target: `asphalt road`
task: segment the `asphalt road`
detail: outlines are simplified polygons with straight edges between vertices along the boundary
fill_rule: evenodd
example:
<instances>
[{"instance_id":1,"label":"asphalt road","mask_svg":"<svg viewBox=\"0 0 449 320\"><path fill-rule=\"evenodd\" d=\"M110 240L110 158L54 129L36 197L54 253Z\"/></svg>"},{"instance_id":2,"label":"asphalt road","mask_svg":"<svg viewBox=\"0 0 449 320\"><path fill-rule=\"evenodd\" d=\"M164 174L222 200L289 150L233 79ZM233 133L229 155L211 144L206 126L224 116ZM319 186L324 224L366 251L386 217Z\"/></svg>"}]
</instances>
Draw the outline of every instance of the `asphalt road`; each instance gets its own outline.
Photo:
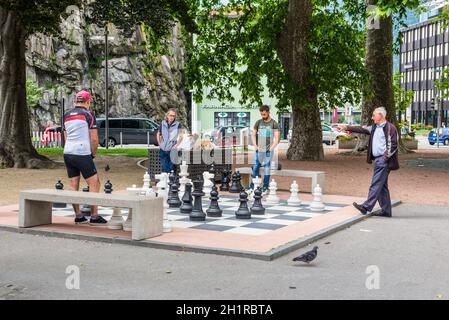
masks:
<instances>
[{"instance_id":1,"label":"asphalt road","mask_svg":"<svg viewBox=\"0 0 449 320\"><path fill-rule=\"evenodd\" d=\"M449 208L404 204L394 209L394 218L373 217L317 242L319 249L317 259L309 265L293 262L292 258L308 249L300 250L270 262L206 254L171 251L113 244L109 244L27 235L0 231L0 299L263 299L449 299L449 251L446 246L449 241Z\"/></svg>"}]
</instances>

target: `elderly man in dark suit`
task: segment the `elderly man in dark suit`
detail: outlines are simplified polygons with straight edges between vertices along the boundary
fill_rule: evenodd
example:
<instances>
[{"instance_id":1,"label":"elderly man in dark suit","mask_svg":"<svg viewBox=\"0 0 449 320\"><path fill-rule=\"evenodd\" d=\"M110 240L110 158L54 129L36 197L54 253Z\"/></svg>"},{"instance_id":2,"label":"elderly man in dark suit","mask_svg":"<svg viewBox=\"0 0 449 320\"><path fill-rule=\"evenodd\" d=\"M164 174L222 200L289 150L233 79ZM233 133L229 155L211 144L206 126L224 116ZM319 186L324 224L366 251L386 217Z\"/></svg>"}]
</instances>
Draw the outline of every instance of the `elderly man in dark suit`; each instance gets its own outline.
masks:
<instances>
[{"instance_id":1,"label":"elderly man in dark suit","mask_svg":"<svg viewBox=\"0 0 449 320\"><path fill-rule=\"evenodd\" d=\"M358 209L363 215L372 210L378 200L383 212L378 216L388 217L392 217L392 210L390 196L388 186L388 178L390 171L399 169L398 154L398 133L396 127L391 123L386 120L386 111L384 107L379 107L374 110L372 116L374 123L372 126L342 126L339 130L347 130L358 133L370 135L368 144L367 159L367 163L374 163L374 172L367 200L362 204L353 203L354 207Z\"/></svg>"}]
</instances>

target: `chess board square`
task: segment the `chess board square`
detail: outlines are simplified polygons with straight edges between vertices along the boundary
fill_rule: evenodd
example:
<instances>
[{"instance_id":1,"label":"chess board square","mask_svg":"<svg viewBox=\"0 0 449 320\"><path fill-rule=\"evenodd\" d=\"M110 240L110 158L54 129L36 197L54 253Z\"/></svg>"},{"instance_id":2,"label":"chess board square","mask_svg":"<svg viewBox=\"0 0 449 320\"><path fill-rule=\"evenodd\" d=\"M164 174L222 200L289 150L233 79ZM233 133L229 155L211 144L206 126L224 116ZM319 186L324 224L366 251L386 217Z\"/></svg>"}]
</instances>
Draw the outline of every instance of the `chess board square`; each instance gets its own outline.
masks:
<instances>
[{"instance_id":1,"label":"chess board square","mask_svg":"<svg viewBox=\"0 0 449 320\"><path fill-rule=\"evenodd\" d=\"M325 210L328 211L332 211L337 210L342 208L344 207L340 207L332 206L325 205Z\"/></svg>"},{"instance_id":2,"label":"chess board square","mask_svg":"<svg viewBox=\"0 0 449 320\"><path fill-rule=\"evenodd\" d=\"M270 230L264 229L256 229L244 227L237 227L225 231L223 232L229 233L233 233L251 235L262 235L267 233L271 231Z\"/></svg>"},{"instance_id":3,"label":"chess board square","mask_svg":"<svg viewBox=\"0 0 449 320\"><path fill-rule=\"evenodd\" d=\"M214 225L218 225L234 227L239 227L248 224L248 220L238 219L233 220L229 219L221 219L223 220L219 220L213 221L207 224Z\"/></svg>"},{"instance_id":4,"label":"chess board square","mask_svg":"<svg viewBox=\"0 0 449 320\"><path fill-rule=\"evenodd\" d=\"M179 220L187 218L185 217L187 216L183 214L181 215L182 214L177 215L171 214L167 214L168 219L171 220L176 220L174 221Z\"/></svg>"},{"instance_id":5,"label":"chess board square","mask_svg":"<svg viewBox=\"0 0 449 320\"><path fill-rule=\"evenodd\" d=\"M256 222L255 222L244 225L243 227L248 228L262 229L271 230L275 230L283 227L286 225L277 224L263 223L260 221Z\"/></svg>"},{"instance_id":6,"label":"chess board square","mask_svg":"<svg viewBox=\"0 0 449 320\"><path fill-rule=\"evenodd\" d=\"M322 215L320 213L308 212L296 211L298 212L290 212L287 214L285 215L291 216L304 217L311 218ZM283 216L285 216L284 214Z\"/></svg>"},{"instance_id":7,"label":"chess board square","mask_svg":"<svg viewBox=\"0 0 449 320\"><path fill-rule=\"evenodd\" d=\"M280 225L284 225L284 226L292 224L297 223L297 221L285 219L280 219L272 218L270 219L266 219L258 221L257 223L263 224Z\"/></svg>"},{"instance_id":8,"label":"chess board square","mask_svg":"<svg viewBox=\"0 0 449 320\"><path fill-rule=\"evenodd\" d=\"M271 217L267 217L267 215L251 215L251 219L237 219L235 215L235 213L234 212L232 216L228 216L227 220L231 220L254 221L254 222L257 221L261 220L265 218L270 218L278 215L274 214L269 216Z\"/></svg>"},{"instance_id":9,"label":"chess board square","mask_svg":"<svg viewBox=\"0 0 449 320\"><path fill-rule=\"evenodd\" d=\"M299 210L297 209L302 207L300 206L285 206L277 205L269 208L270 210L285 211L292 211Z\"/></svg>"},{"instance_id":10,"label":"chess board square","mask_svg":"<svg viewBox=\"0 0 449 320\"><path fill-rule=\"evenodd\" d=\"M233 226L217 225L209 223L205 224L203 224L196 226L192 227L192 229L197 229L215 231L220 231L220 232L228 230L233 228Z\"/></svg>"},{"instance_id":11,"label":"chess board square","mask_svg":"<svg viewBox=\"0 0 449 320\"><path fill-rule=\"evenodd\" d=\"M298 215L282 214L284 215L280 215L276 217L275 218L275 219L286 220L299 221L303 221L309 219L310 219L310 217L300 216L302 215Z\"/></svg>"},{"instance_id":12,"label":"chess board square","mask_svg":"<svg viewBox=\"0 0 449 320\"><path fill-rule=\"evenodd\" d=\"M192 228L192 227L204 224L204 222L200 222L186 221L182 221L176 220L178 221L172 221L172 227L179 228Z\"/></svg>"},{"instance_id":13,"label":"chess board square","mask_svg":"<svg viewBox=\"0 0 449 320\"><path fill-rule=\"evenodd\" d=\"M325 203L325 205L331 207L342 208L347 206L349 205L343 204L329 203Z\"/></svg>"}]
</instances>

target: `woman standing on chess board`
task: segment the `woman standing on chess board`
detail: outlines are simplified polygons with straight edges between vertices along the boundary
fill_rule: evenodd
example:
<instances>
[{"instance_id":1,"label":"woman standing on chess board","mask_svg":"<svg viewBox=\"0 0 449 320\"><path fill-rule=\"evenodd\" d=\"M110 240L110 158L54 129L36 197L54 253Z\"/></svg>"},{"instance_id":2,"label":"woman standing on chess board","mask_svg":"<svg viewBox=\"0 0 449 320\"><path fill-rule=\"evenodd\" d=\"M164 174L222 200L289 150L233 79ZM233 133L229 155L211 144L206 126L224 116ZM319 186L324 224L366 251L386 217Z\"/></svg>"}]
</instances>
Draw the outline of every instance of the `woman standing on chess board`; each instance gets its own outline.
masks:
<instances>
[{"instance_id":1,"label":"woman standing on chess board","mask_svg":"<svg viewBox=\"0 0 449 320\"><path fill-rule=\"evenodd\" d=\"M157 139L160 149L160 158L162 166L162 172L166 172L168 173L174 170L174 165L171 159L170 155L171 151L175 149L180 144L183 139L183 135L181 132L181 125L176 119L176 109L171 108L167 111L165 120L162 121L157 133Z\"/></svg>"}]
</instances>

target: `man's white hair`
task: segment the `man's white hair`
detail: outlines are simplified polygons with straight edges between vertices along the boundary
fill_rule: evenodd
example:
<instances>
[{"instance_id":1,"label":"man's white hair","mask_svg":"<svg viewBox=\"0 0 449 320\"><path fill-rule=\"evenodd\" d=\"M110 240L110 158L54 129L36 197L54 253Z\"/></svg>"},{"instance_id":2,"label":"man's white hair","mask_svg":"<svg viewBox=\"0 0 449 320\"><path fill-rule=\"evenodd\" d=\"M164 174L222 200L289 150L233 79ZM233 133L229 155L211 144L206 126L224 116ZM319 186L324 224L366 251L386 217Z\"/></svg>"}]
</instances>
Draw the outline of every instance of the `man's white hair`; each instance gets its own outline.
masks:
<instances>
[{"instance_id":1,"label":"man's white hair","mask_svg":"<svg viewBox=\"0 0 449 320\"><path fill-rule=\"evenodd\" d=\"M387 113L386 109L383 107L379 107L374 110L374 111L379 113L383 115L384 119L386 117Z\"/></svg>"}]
</instances>

